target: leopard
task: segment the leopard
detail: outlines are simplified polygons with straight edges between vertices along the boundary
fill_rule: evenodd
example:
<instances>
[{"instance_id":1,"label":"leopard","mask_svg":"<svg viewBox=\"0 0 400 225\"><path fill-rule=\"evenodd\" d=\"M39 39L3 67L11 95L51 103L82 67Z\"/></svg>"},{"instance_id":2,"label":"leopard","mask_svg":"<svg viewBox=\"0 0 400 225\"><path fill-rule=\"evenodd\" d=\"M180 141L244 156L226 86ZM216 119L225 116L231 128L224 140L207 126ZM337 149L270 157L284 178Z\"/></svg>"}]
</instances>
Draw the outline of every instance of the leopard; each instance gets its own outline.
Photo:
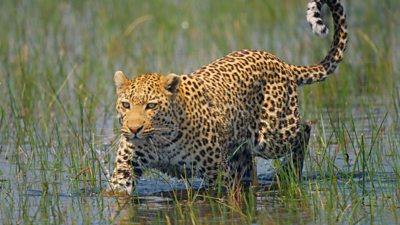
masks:
<instances>
[{"instance_id":1,"label":"leopard","mask_svg":"<svg viewBox=\"0 0 400 225\"><path fill-rule=\"evenodd\" d=\"M343 5L340 0L310 0L307 6L307 20L316 35L326 37L329 31L321 16L322 6L327 5L331 12L334 28L333 40L326 56L317 64L301 66L287 63L276 56L264 51L247 49L235 51L191 73L178 75L174 73L165 74L147 73L129 79L121 70L114 73L115 88L118 96L116 108L121 127L114 168L110 182L111 190L131 195L140 177L149 169L154 169L175 177L181 178L193 176L200 177L211 185L220 179L228 185L233 181L243 182L254 179L253 157L269 159L287 158L294 174L301 177L304 159L311 133L311 122L301 120L298 99L298 87L326 80L334 72L342 60L347 44L348 36L346 18Z\"/></svg>"}]
</instances>

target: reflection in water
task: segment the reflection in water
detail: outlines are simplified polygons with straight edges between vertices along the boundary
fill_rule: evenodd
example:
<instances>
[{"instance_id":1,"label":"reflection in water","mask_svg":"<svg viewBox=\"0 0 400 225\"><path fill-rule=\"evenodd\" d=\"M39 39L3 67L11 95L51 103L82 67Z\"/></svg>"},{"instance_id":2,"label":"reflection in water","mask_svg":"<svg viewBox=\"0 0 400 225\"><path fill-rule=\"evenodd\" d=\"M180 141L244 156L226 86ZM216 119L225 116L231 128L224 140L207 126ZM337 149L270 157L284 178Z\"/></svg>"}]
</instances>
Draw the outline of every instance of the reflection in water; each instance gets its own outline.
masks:
<instances>
[{"instance_id":1,"label":"reflection in water","mask_svg":"<svg viewBox=\"0 0 400 225\"><path fill-rule=\"evenodd\" d=\"M113 212L111 216L112 223L121 224L131 223L140 224L166 223L175 224L211 224L213 223L220 224L311 224L311 213L309 207L303 207L299 200L298 207L289 209L279 202L275 196L265 197L267 193L259 193L255 195L257 201L253 204L236 208L228 205L228 202L211 200L206 198L199 197L193 202L189 202L184 199L177 199L179 204L168 201L161 197L146 197L139 200L126 199L120 199L112 204Z\"/></svg>"}]
</instances>

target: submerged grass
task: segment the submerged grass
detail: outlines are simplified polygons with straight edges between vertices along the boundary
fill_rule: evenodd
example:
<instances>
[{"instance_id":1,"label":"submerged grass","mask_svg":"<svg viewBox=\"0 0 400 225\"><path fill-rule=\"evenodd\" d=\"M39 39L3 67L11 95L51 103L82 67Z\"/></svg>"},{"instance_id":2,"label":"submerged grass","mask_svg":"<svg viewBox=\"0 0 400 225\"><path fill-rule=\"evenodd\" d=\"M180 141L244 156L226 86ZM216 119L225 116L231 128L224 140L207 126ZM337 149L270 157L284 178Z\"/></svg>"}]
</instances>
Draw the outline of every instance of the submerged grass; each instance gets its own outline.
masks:
<instances>
[{"instance_id":1,"label":"submerged grass","mask_svg":"<svg viewBox=\"0 0 400 225\"><path fill-rule=\"evenodd\" d=\"M160 186L160 193L168 186L159 177L139 181L139 197L124 199L104 197L99 194L106 185L104 174L111 169L101 161L113 161L117 126L114 109L115 96L112 75L115 70L122 70L133 76L145 72L174 73L187 73L231 51L242 48L264 49L291 63L308 64L320 61L331 42L313 37L305 21L305 1L288 0L284 2L248 1L239 0L225 1L113 1L18 1L6 0L0 2L0 102L0 221L5 224L26 223L155 223L180 224L270 224L355 224L360 223L399 224L400 204L400 99L399 46L400 4L397 0L375 1L344 1L348 14L350 41L346 56L337 73L327 81L302 89L300 99L303 116L314 121L313 132L306 159L302 184L291 181L273 190L262 188L258 190L229 192L223 197L221 193L201 192L187 183L177 182L183 189L167 188L169 194L139 198Z\"/></svg>"}]
</instances>

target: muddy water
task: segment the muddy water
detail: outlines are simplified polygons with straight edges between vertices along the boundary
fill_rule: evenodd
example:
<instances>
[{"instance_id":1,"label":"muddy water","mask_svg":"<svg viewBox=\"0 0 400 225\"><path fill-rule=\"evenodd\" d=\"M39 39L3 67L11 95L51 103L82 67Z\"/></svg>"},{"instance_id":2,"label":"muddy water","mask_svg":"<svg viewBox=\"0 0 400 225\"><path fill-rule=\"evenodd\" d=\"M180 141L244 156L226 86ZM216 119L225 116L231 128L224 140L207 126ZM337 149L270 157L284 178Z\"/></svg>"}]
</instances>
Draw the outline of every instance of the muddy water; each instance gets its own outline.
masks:
<instances>
[{"instance_id":1,"label":"muddy water","mask_svg":"<svg viewBox=\"0 0 400 225\"><path fill-rule=\"evenodd\" d=\"M20 223L81 224L85 223L96 224L124 224L128 223L141 224L186 223L209 224L240 224L244 223L263 224L298 224L333 223L335 218L345 215L355 208L363 211L361 216L350 221L365 224L377 222L381 224L395 224L399 221L396 216L400 215L399 190L398 183L399 175L393 167L399 166L400 162L393 162L393 150L398 152L399 136L393 135L399 133L399 126L395 124L396 119L379 110L367 118L356 109L351 118L346 118L344 125L348 130L349 145L345 155L340 146L331 138L339 128L331 125L332 118L321 118L313 132L305 165L304 184L320 183L320 190L304 188L310 196L316 194L329 196L329 182L321 182L330 179L329 171L316 170L311 164L316 163L321 156L320 146L326 141L330 141L325 152L336 166L345 172L335 174L335 183L345 196L362 195L369 192L379 202L386 197L388 202L395 200L394 209L390 203L386 206L376 206L377 210L371 210L371 205L377 204L369 200L356 207L350 203L341 214L333 209L320 208L318 203L313 204L319 207L311 207L310 203L311 199L294 200L295 204L289 205L282 200L282 195L273 190L267 190L273 176L272 161L257 159L257 171L261 189L254 194L255 202L251 207L241 206L242 210L231 209L229 199L212 201L208 198L202 197L202 179L195 179L192 185L195 192L200 194L194 199L189 197L186 188L187 182L153 173L139 180L135 193L138 197L130 199L100 196L100 191L106 184L104 175L99 175L103 181L95 181L98 188L88 188L90 181L75 180L62 171L52 172L50 167L43 176L52 176L51 182L43 184L40 169L21 172L24 168L22 163L10 163L3 151L0 160L0 169L1 207L0 220L3 224ZM382 163L375 169L365 173L360 166L356 166L356 171L350 175L345 171L351 171L359 155L357 149L364 148L368 149L375 145L380 145L371 149L382 150ZM356 133L351 131L352 123L357 124ZM359 183L357 191L349 183ZM349 141L353 139L358 139L362 136L363 141ZM339 220L341 224L349 220ZM400 154L397 152L397 160ZM327 213L330 209L333 213Z\"/></svg>"}]
</instances>

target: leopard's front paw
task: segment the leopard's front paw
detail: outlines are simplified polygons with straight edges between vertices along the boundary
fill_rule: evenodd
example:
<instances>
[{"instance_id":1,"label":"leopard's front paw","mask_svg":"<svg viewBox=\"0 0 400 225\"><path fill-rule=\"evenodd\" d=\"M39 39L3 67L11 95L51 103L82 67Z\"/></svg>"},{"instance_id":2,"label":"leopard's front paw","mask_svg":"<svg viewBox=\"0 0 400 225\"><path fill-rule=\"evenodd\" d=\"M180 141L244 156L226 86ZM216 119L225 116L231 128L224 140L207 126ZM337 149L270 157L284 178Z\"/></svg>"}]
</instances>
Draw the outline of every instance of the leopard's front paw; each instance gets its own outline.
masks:
<instances>
[{"instance_id":1,"label":"leopard's front paw","mask_svg":"<svg viewBox=\"0 0 400 225\"><path fill-rule=\"evenodd\" d=\"M133 188L132 182L128 180L119 180L113 179L113 180L109 182L109 186L105 192L104 191L103 195L108 196L128 196L132 194Z\"/></svg>"}]
</instances>

